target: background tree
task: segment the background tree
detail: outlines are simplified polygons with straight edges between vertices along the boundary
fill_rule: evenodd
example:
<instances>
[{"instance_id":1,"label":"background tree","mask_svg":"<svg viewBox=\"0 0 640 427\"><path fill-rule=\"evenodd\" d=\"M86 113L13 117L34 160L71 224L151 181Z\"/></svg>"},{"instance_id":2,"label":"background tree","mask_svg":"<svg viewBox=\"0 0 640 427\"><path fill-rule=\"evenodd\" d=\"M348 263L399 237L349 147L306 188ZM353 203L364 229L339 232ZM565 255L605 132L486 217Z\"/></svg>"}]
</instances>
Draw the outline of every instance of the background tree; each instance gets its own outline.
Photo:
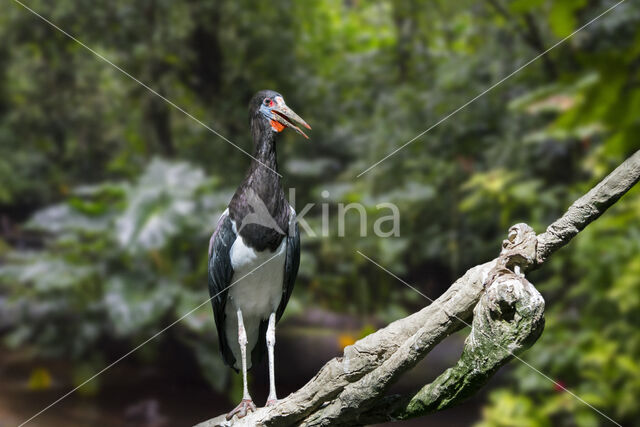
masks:
<instances>
[{"instance_id":1,"label":"background tree","mask_svg":"<svg viewBox=\"0 0 640 427\"><path fill-rule=\"evenodd\" d=\"M391 201L402 209L400 238L359 237L358 215L348 215L347 236L340 238L334 223L329 238L304 236L300 277L283 325L321 346L317 331L297 327L310 324L308 309L320 309L323 321L340 312L355 328L330 332L337 355L345 344L424 306L421 297L373 268L356 250L371 256L434 299L465 271L494 255L509 225L524 221L539 231L562 214L567 206L639 147L640 7L629 0L360 178L359 173L612 5L612 1L376 1L334 0L253 2L247 0L106 2L33 0L26 4L245 149L250 147L246 113L247 100L257 89L277 88L314 128L311 144L304 144L285 134L279 144L286 187L296 187L296 206L327 201L333 213L338 203L365 203L372 226L377 203ZM84 380L206 299L206 244L216 218L244 173L247 157L12 1L0 13L0 327L5 348L34 362L23 375L25 382L43 367L63 389ZM639 417L634 398L640 386L637 280L640 194L636 188L531 279L547 300L545 332L525 359L625 425ZM595 425L599 416L530 370L515 366L495 384L481 417L486 426L533 423ZM218 358L208 306L204 307L135 354L131 364L162 367L163 356L173 354L224 393L237 392ZM319 231L321 210L318 204L306 218ZM97 403L105 400L101 376L93 385ZM70 359L70 371L55 372L55 362ZM113 383L123 382L126 375L112 375ZM307 382L301 373L294 386ZM38 400L35 391L23 399Z\"/></svg>"}]
</instances>

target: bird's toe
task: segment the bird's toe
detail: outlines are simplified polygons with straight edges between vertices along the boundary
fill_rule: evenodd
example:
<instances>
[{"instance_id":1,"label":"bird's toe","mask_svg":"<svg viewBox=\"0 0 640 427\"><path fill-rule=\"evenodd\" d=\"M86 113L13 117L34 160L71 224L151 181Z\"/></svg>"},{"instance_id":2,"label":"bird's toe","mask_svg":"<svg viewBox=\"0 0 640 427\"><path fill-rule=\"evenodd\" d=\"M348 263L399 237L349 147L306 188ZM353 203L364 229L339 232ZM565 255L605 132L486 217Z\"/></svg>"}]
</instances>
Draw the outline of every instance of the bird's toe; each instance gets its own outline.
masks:
<instances>
[{"instance_id":1,"label":"bird's toe","mask_svg":"<svg viewBox=\"0 0 640 427\"><path fill-rule=\"evenodd\" d=\"M242 418L246 416L250 412L256 412L256 406L251 399L244 399L238 404L239 405L226 415L226 418L229 422L235 415L238 418Z\"/></svg>"},{"instance_id":2,"label":"bird's toe","mask_svg":"<svg viewBox=\"0 0 640 427\"><path fill-rule=\"evenodd\" d=\"M265 406L268 407L274 406L278 403L278 399L273 398L269 398L266 402Z\"/></svg>"}]
</instances>

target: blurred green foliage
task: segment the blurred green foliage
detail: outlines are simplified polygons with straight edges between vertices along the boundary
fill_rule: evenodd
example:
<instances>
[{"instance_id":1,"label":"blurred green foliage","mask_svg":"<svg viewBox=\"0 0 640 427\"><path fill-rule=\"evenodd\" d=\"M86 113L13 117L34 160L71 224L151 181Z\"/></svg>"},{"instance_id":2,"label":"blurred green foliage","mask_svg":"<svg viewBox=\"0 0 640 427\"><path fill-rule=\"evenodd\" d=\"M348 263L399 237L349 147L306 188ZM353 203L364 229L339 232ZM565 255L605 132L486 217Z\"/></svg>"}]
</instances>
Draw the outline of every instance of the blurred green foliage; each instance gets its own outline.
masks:
<instances>
[{"instance_id":1,"label":"blurred green foliage","mask_svg":"<svg viewBox=\"0 0 640 427\"><path fill-rule=\"evenodd\" d=\"M203 171L185 162L168 162L156 158L133 184L108 182L97 185L77 187L66 201L38 211L23 228L46 233L45 250L24 250L10 253L0 273L7 281L14 309L18 315L15 328L6 336L5 343L12 348L33 344L46 357L70 357L79 371L89 371L78 375L76 384L89 377L104 364L104 356L98 349L107 350L114 341L141 342L168 325L172 321L197 308L172 334L191 348L203 367L203 372L219 390L225 385L225 371L214 349L215 345L204 333L210 326L210 308L202 289L202 275L206 273L206 262L199 252L206 247L210 225L225 206L227 193L216 193L214 180L206 178Z\"/></svg>"},{"instance_id":2,"label":"blurred green foliage","mask_svg":"<svg viewBox=\"0 0 640 427\"><path fill-rule=\"evenodd\" d=\"M31 7L243 148L250 150L246 104L257 89L274 88L314 127L310 144L285 131L277 144L285 188L296 188L296 207L317 203L306 218L319 233L321 204L363 202L372 226L379 203L393 202L401 209L401 235L397 238L360 237L357 214L347 216L347 236L339 237L333 222L330 237L304 237L301 271L288 316L314 306L389 322L425 304L421 298L371 266L354 251L359 249L434 297L469 267L494 257L510 224L525 221L540 232L574 200L640 146L640 5L626 2L359 178L358 174L614 4L610 1L433 0L383 1L335 0L291 1L109 1L30 1ZM216 220L248 167L248 157L14 3L0 14L0 213L7 226L0 243L0 296L16 318L4 345L35 348L41 354L78 360L76 383L122 353L110 354L109 349L131 349L206 300L206 246ZM523 358L623 424L640 416L635 400L640 388L640 333L637 313L640 308L640 193L636 188L531 278L547 299L547 327L540 340ZM514 361L507 385L491 394L482 425L600 425L602 417L525 366ZM206 304L153 342L144 355L152 360L162 342L177 340L194 354L207 378L218 390L226 387L228 374L217 355L210 309Z\"/></svg>"}]
</instances>

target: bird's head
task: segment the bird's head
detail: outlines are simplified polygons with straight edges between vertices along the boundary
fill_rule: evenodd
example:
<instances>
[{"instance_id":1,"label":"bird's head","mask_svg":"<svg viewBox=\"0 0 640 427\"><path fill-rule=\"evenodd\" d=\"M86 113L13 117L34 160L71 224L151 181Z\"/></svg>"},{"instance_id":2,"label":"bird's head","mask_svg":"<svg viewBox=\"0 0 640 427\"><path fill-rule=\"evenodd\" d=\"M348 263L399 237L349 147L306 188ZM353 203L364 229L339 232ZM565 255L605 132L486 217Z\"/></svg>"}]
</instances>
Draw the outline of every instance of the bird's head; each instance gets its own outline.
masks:
<instances>
[{"instance_id":1,"label":"bird's head","mask_svg":"<svg viewBox=\"0 0 640 427\"><path fill-rule=\"evenodd\" d=\"M305 121L286 105L282 95L272 90L262 90L255 94L250 103L250 118L253 124L257 121L262 125L261 127L266 129L270 128L272 131L277 133L282 131L287 127L291 128L303 136L308 139L308 136L295 124L295 122L308 129L312 129Z\"/></svg>"}]
</instances>

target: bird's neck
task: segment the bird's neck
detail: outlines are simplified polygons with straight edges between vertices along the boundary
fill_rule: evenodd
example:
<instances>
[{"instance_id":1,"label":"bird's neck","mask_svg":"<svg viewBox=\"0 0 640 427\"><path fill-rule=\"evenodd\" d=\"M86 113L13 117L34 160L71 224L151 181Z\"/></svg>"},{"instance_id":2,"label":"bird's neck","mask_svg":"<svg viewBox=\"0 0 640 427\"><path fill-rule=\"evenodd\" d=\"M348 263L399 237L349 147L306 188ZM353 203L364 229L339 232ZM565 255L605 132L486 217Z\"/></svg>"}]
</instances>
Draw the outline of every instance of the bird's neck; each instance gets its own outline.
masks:
<instances>
[{"instance_id":1,"label":"bird's neck","mask_svg":"<svg viewBox=\"0 0 640 427\"><path fill-rule=\"evenodd\" d=\"M279 184L280 180L280 176L277 173L278 169L276 147L276 134L270 129L261 129L257 131L253 128L254 149L250 172L258 172L262 174L271 174Z\"/></svg>"},{"instance_id":2,"label":"bird's neck","mask_svg":"<svg viewBox=\"0 0 640 427\"><path fill-rule=\"evenodd\" d=\"M276 134L269 128L257 128L252 126L252 130L254 142L253 158L244 183L247 187L252 189L262 200L266 201L274 202L284 194L281 186L280 177L278 170L276 146Z\"/></svg>"},{"instance_id":3,"label":"bird's neck","mask_svg":"<svg viewBox=\"0 0 640 427\"><path fill-rule=\"evenodd\" d=\"M261 127L251 125L254 139L254 146L253 159L244 181L237 190L229 206L231 216L240 230L240 234L248 245L261 251L267 248L274 250L278 247L288 228L289 217L290 213L278 173L275 133L269 128ZM258 214L265 216L258 223L242 225L244 218L249 215L253 222Z\"/></svg>"}]
</instances>

